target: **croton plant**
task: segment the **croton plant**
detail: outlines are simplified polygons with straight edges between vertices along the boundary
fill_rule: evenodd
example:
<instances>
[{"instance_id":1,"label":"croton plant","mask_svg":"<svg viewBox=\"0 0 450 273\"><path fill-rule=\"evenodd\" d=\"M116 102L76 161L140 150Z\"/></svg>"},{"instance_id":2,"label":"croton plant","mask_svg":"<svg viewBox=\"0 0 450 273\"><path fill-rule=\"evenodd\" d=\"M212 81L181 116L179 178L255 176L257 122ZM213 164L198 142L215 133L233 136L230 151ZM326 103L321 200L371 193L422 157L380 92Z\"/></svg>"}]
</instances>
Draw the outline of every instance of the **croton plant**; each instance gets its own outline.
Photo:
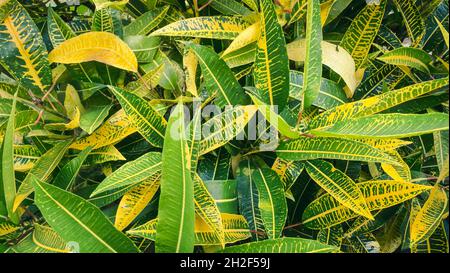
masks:
<instances>
[{"instance_id":1,"label":"croton plant","mask_svg":"<svg viewBox=\"0 0 450 273\"><path fill-rule=\"evenodd\" d=\"M449 68L449 0L121 0L0 0L0 252L158 252L242 252L258 253L353 252L361 253L384 252L449 252L448 240L449 108L448 100Z\"/></svg>"}]
</instances>

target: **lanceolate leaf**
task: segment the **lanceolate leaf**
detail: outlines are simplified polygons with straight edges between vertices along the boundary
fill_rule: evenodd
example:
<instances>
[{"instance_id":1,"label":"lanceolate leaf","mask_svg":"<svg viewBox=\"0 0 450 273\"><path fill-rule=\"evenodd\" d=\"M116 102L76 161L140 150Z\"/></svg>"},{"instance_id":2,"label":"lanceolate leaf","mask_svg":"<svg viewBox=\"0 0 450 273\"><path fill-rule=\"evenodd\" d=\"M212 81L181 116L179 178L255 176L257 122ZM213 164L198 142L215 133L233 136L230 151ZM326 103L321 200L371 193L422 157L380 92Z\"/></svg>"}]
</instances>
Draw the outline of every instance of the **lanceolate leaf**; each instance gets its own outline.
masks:
<instances>
[{"instance_id":1,"label":"lanceolate leaf","mask_svg":"<svg viewBox=\"0 0 450 273\"><path fill-rule=\"evenodd\" d=\"M0 25L0 64L12 75L25 86L34 91L46 92L52 81L50 67L46 49L38 28L26 10L15 0L10 0L11 3L2 8L8 8L8 16L4 19Z\"/></svg>"},{"instance_id":2,"label":"lanceolate leaf","mask_svg":"<svg viewBox=\"0 0 450 273\"><path fill-rule=\"evenodd\" d=\"M65 41L76 36L74 32L61 18L52 8L49 8L48 11L48 22L47 20L49 38L52 43L53 47L57 47L58 46Z\"/></svg>"},{"instance_id":3,"label":"lanceolate leaf","mask_svg":"<svg viewBox=\"0 0 450 273\"><path fill-rule=\"evenodd\" d=\"M238 107L226 109L220 114L215 116L202 125L202 131L208 134L204 134L200 142L200 147L199 154L202 155L212 151L226 144L240 133L241 133L249 121L257 111L257 107L253 106L238 106Z\"/></svg>"},{"instance_id":4,"label":"lanceolate leaf","mask_svg":"<svg viewBox=\"0 0 450 273\"><path fill-rule=\"evenodd\" d=\"M112 190L124 187L130 185L137 185L138 183L151 177L157 173L161 172L161 154L156 152L150 152L133 161L126 163L100 183L95 190L90 196L95 196L106 191Z\"/></svg>"},{"instance_id":5,"label":"lanceolate leaf","mask_svg":"<svg viewBox=\"0 0 450 273\"><path fill-rule=\"evenodd\" d=\"M75 37L68 40L56 47L49 55L50 62L64 63L65 64L79 63L91 61L97 61L122 69L134 72L137 72L137 62L136 57L126 43L113 34L106 32L98 32L92 31Z\"/></svg>"},{"instance_id":6,"label":"lanceolate leaf","mask_svg":"<svg viewBox=\"0 0 450 273\"><path fill-rule=\"evenodd\" d=\"M431 192L425 204L417 214L411 226L410 243L414 245L420 242L429 238L440 224L443 216L448 206L448 198L446 194L440 187L437 183Z\"/></svg>"},{"instance_id":7,"label":"lanceolate leaf","mask_svg":"<svg viewBox=\"0 0 450 273\"><path fill-rule=\"evenodd\" d=\"M11 220L17 224L19 220L18 218L18 214L14 213L13 210L14 199L16 194L16 185L14 169L14 149L13 145L14 137L14 132L16 108L16 104L17 92L12 103L11 110L6 128L5 135L2 145L1 152L1 158L2 162L0 175L1 174L2 183L0 184L3 188L1 192L3 194L0 198L4 200L6 207L8 216Z\"/></svg>"},{"instance_id":8,"label":"lanceolate leaf","mask_svg":"<svg viewBox=\"0 0 450 273\"><path fill-rule=\"evenodd\" d=\"M223 246L225 245L225 239L224 228L222 224L222 220L221 215L219 209L211 195L199 175L195 174L193 179L194 187L194 197L195 209L196 213L203 221L212 231L218 242Z\"/></svg>"},{"instance_id":9,"label":"lanceolate leaf","mask_svg":"<svg viewBox=\"0 0 450 273\"><path fill-rule=\"evenodd\" d=\"M161 173L159 172L148 179L145 180L134 187L125 194L121 200L118 207L116 214L114 226L119 230L124 230L145 208L152 199L156 193L159 188L160 184Z\"/></svg>"},{"instance_id":10,"label":"lanceolate leaf","mask_svg":"<svg viewBox=\"0 0 450 273\"><path fill-rule=\"evenodd\" d=\"M245 218L249 224L249 228L253 235L256 240L266 237L265 235L264 224L261 216L261 212L258 205L259 201L259 196L257 188L254 180L252 174L255 170L255 166L248 160L244 160L246 161L241 161L238 167L236 180L238 184L239 202L240 209L241 213Z\"/></svg>"},{"instance_id":11,"label":"lanceolate leaf","mask_svg":"<svg viewBox=\"0 0 450 273\"><path fill-rule=\"evenodd\" d=\"M227 66L225 62L219 58L219 57L214 51L202 46L194 44L190 44L189 46L196 55L202 69L208 91L212 97L217 95L216 104L221 107L227 105L243 105L246 98L243 88L242 88L232 72Z\"/></svg>"},{"instance_id":12,"label":"lanceolate leaf","mask_svg":"<svg viewBox=\"0 0 450 273\"><path fill-rule=\"evenodd\" d=\"M411 251L413 253L449 253L449 243L448 236L446 232L444 221L442 221L431 236L427 239L420 242L412 246Z\"/></svg>"},{"instance_id":13,"label":"lanceolate leaf","mask_svg":"<svg viewBox=\"0 0 450 273\"><path fill-rule=\"evenodd\" d=\"M35 224L34 229L32 236L33 241L36 245L49 251L53 253L68 253L69 251L68 245L51 227Z\"/></svg>"},{"instance_id":14,"label":"lanceolate leaf","mask_svg":"<svg viewBox=\"0 0 450 273\"><path fill-rule=\"evenodd\" d=\"M384 14L386 4L387 0L380 0L378 5L376 2L369 3L353 20L351 25L350 25L341 41L340 46L349 52L355 61L356 69L361 68L364 64L367 58L370 49L380 27Z\"/></svg>"},{"instance_id":15,"label":"lanceolate leaf","mask_svg":"<svg viewBox=\"0 0 450 273\"><path fill-rule=\"evenodd\" d=\"M195 220L194 209L194 189L190 166L190 156L186 139L186 131L184 118L185 116L183 104L180 102L172 113L169 122L165 137L162 159L162 171L161 190L158 215L159 221L157 226L156 243L156 252L174 252L179 253L188 252L192 252L194 247L194 224Z\"/></svg>"},{"instance_id":16,"label":"lanceolate leaf","mask_svg":"<svg viewBox=\"0 0 450 273\"><path fill-rule=\"evenodd\" d=\"M401 182L391 180L393 181L371 181L359 183L357 185L364 196L369 210L372 211L387 208L403 202L412 198L423 192L431 189L431 187L407 182ZM319 229L328 228L356 217L358 215L340 203L329 194L325 194L318 198L308 205L302 217L304 226L314 229Z\"/></svg>"},{"instance_id":17,"label":"lanceolate leaf","mask_svg":"<svg viewBox=\"0 0 450 273\"><path fill-rule=\"evenodd\" d=\"M448 85L448 77L441 79L428 81L416 84L388 92L362 100L338 106L323 113L313 118L309 125L310 129L325 127L329 126L341 121L351 118L362 117L372 115L383 111L405 102L409 101L420 96L442 88Z\"/></svg>"},{"instance_id":18,"label":"lanceolate leaf","mask_svg":"<svg viewBox=\"0 0 450 273\"><path fill-rule=\"evenodd\" d=\"M415 2L412 0L394 0L394 1L404 20L408 34L412 41L412 45L418 45L421 41L425 33L425 24L423 19L416 6Z\"/></svg>"},{"instance_id":19,"label":"lanceolate leaf","mask_svg":"<svg viewBox=\"0 0 450 273\"><path fill-rule=\"evenodd\" d=\"M222 251L225 253L330 253L337 252L340 250L336 247L327 245L321 243L317 241L307 239L299 238L278 238L280 239L275 239L249 243L241 245L226 248Z\"/></svg>"},{"instance_id":20,"label":"lanceolate leaf","mask_svg":"<svg viewBox=\"0 0 450 273\"><path fill-rule=\"evenodd\" d=\"M258 190L259 196L258 205L265 228L267 234L269 238L274 239L280 237L287 217L287 206L284 192L284 188L282 183L275 171L267 168L258 168L253 170L251 176Z\"/></svg>"},{"instance_id":21,"label":"lanceolate leaf","mask_svg":"<svg viewBox=\"0 0 450 273\"><path fill-rule=\"evenodd\" d=\"M153 36L171 36L192 37L201 38L224 39L228 39L232 40L239 35L239 33L251 25L249 21L246 21L243 17L235 16L231 17L225 16L210 16L208 17L199 17L182 20L168 25L150 34Z\"/></svg>"},{"instance_id":22,"label":"lanceolate leaf","mask_svg":"<svg viewBox=\"0 0 450 273\"><path fill-rule=\"evenodd\" d=\"M365 200L356 183L344 173L337 169L329 162L321 160L313 160L305 162L305 167L310 177L339 202L356 213L373 220L373 217L367 207Z\"/></svg>"},{"instance_id":23,"label":"lanceolate leaf","mask_svg":"<svg viewBox=\"0 0 450 273\"><path fill-rule=\"evenodd\" d=\"M222 224L224 228L225 243L229 244L250 238L250 232L248 229L248 225L244 217L240 215L221 213ZM210 228L201 218L197 218L195 222L195 245L218 245L223 244L217 238L215 231ZM159 219L154 219L142 225L126 232L128 235L137 236L152 240L155 240L156 234L156 227Z\"/></svg>"},{"instance_id":24,"label":"lanceolate leaf","mask_svg":"<svg viewBox=\"0 0 450 273\"><path fill-rule=\"evenodd\" d=\"M138 131L132 124L132 123L123 110L120 110L114 114L108 119L97 129L90 135L86 137L79 139L72 144L71 144L70 148L80 150L82 150L90 146L94 149L98 149L109 145L114 144L120 141L126 137Z\"/></svg>"},{"instance_id":25,"label":"lanceolate leaf","mask_svg":"<svg viewBox=\"0 0 450 273\"><path fill-rule=\"evenodd\" d=\"M164 18L170 6L166 6L166 7L153 10L147 12L142 15L126 26L124 28L124 35L127 36L142 35L146 35L150 33L153 29L157 27Z\"/></svg>"},{"instance_id":26,"label":"lanceolate leaf","mask_svg":"<svg viewBox=\"0 0 450 273\"><path fill-rule=\"evenodd\" d=\"M277 147L277 154L280 158L288 160L307 160L323 158L358 161L375 162L382 162L397 165L396 160L382 151L374 148L366 144L348 139L328 138L317 137L311 138L305 137L301 137L295 140L283 142Z\"/></svg>"},{"instance_id":27,"label":"lanceolate leaf","mask_svg":"<svg viewBox=\"0 0 450 273\"><path fill-rule=\"evenodd\" d=\"M254 73L255 86L257 90L259 98L269 105L277 105L280 112L285 107L289 94L289 67L285 41L282 29L278 22L274 7L273 2L268 0L260 0L261 12L260 25L261 33L257 43L257 53L255 62Z\"/></svg>"},{"instance_id":28,"label":"lanceolate leaf","mask_svg":"<svg viewBox=\"0 0 450 273\"><path fill-rule=\"evenodd\" d=\"M54 185L63 189L67 190L72 186L74 181L75 181L77 175L81 168L84 161L85 161L89 154L92 150L90 147L88 147L78 154L76 158L73 159L63 167L53 181L53 185Z\"/></svg>"},{"instance_id":29,"label":"lanceolate leaf","mask_svg":"<svg viewBox=\"0 0 450 273\"><path fill-rule=\"evenodd\" d=\"M37 180L35 176L32 176L33 184L36 194L36 203L45 218L54 230L67 242L77 242L80 247L80 252L139 252L134 245L125 235L118 231L100 210L96 207L80 197L51 185Z\"/></svg>"},{"instance_id":30,"label":"lanceolate leaf","mask_svg":"<svg viewBox=\"0 0 450 273\"><path fill-rule=\"evenodd\" d=\"M110 86L109 88L117 98L121 104L132 124L136 127L139 132L148 142L157 147L162 147L166 125L166 120L156 112L148 102L141 98L135 95L125 91L117 87Z\"/></svg>"},{"instance_id":31,"label":"lanceolate leaf","mask_svg":"<svg viewBox=\"0 0 450 273\"><path fill-rule=\"evenodd\" d=\"M434 59L426 52L421 49L416 48L402 47L403 48L398 48L386 53L377 59L379 59L386 63L401 66L408 66L419 70L425 73L430 73L430 66Z\"/></svg>"},{"instance_id":32,"label":"lanceolate leaf","mask_svg":"<svg viewBox=\"0 0 450 273\"><path fill-rule=\"evenodd\" d=\"M33 188L32 181L34 176L45 183L53 171L55 169L66 152L71 142L72 141L62 141L57 144L49 150L38 160L22 182L16 194L14 202L14 210L16 210L23 201L33 192Z\"/></svg>"},{"instance_id":33,"label":"lanceolate leaf","mask_svg":"<svg viewBox=\"0 0 450 273\"><path fill-rule=\"evenodd\" d=\"M355 137L380 138L402 138L421 135L439 131L448 130L449 126L449 119L448 114L440 113L432 113L428 114L381 114L365 117L355 118L342 121L336 123L332 126L322 130L312 130L310 133L321 136L344 137L349 138ZM377 124L377 126L372 125Z\"/></svg>"},{"instance_id":34,"label":"lanceolate leaf","mask_svg":"<svg viewBox=\"0 0 450 273\"><path fill-rule=\"evenodd\" d=\"M322 67L322 52L321 48L322 36L322 26L320 16L320 0L308 0L307 9L306 32L306 36L305 38L306 42L304 68L304 78L302 92L302 110L311 106L316 99L318 97L321 83Z\"/></svg>"}]
</instances>

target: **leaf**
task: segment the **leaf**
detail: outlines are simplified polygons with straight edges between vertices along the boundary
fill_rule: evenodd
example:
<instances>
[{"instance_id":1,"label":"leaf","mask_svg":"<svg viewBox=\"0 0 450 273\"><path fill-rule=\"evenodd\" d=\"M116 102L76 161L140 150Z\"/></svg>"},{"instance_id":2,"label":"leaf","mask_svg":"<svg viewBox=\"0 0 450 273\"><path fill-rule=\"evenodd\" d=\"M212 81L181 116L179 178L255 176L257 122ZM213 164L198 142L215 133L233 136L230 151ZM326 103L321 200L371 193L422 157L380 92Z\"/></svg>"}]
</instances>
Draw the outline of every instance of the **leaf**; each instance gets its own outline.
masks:
<instances>
[{"instance_id":1,"label":"leaf","mask_svg":"<svg viewBox=\"0 0 450 273\"><path fill-rule=\"evenodd\" d=\"M401 14L404 20L408 34L411 39L414 46L419 44L425 34L425 23L420 14L418 10L414 1L410 0L394 0L394 2Z\"/></svg>"},{"instance_id":2,"label":"leaf","mask_svg":"<svg viewBox=\"0 0 450 273\"><path fill-rule=\"evenodd\" d=\"M171 6L167 6L163 8L156 8L155 10L151 10L143 14L126 26L124 28L124 36L144 35L148 35L151 31L159 25L164 18L168 11Z\"/></svg>"},{"instance_id":3,"label":"leaf","mask_svg":"<svg viewBox=\"0 0 450 273\"><path fill-rule=\"evenodd\" d=\"M8 16L6 16L0 25L0 64L16 79L22 84L33 91L37 91L45 93L51 84L52 80L50 67L46 49L38 28L26 10L15 0L10 0L9 4L2 8L8 8Z\"/></svg>"},{"instance_id":4,"label":"leaf","mask_svg":"<svg viewBox=\"0 0 450 273\"><path fill-rule=\"evenodd\" d=\"M366 61L369 51L381 25L387 1L385 0L380 0L378 5L375 3L366 5L352 21L350 26L345 33L339 45L349 53L354 58L356 70L362 67Z\"/></svg>"},{"instance_id":5,"label":"leaf","mask_svg":"<svg viewBox=\"0 0 450 273\"><path fill-rule=\"evenodd\" d=\"M168 126L165 137L162 159L162 168L161 191L159 202L158 216L159 220L157 227L156 242L155 241L156 252L174 252L178 253L193 252L194 246L194 224L195 220L194 209L194 188L190 170L190 156L186 139L186 131L184 121L184 109L183 105L180 101L169 119Z\"/></svg>"},{"instance_id":6,"label":"leaf","mask_svg":"<svg viewBox=\"0 0 450 273\"><path fill-rule=\"evenodd\" d=\"M347 103L348 101L345 94L340 86L336 83L332 81L322 77L319 91L318 96L312 105L319 107L323 109L328 110L337 106ZM302 92L304 77L303 73L290 70L290 97L301 101L301 96Z\"/></svg>"},{"instance_id":7,"label":"leaf","mask_svg":"<svg viewBox=\"0 0 450 273\"><path fill-rule=\"evenodd\" d=\"M325 41L321 41L322 55L322 63L331 69L339 75L343 79L347 86L345 90L347 97L352 97L358 85L358 81L356 77L355 70L355 63L351 55L343 48L327 42ZM294 61L301 62L305 62L306 58L306 53L307 43L305 39L300 39L287 44L287 50L289 59Z\"/></svg>"},{"instance_id":8,"label":"leaf","mask_svg":"<svg viewBox=\"0 0 450 273\"><path fill-rule=\"evenodd\" d=\"M306 43L304 65L304 78L302 92L302 112L305 108L309 108L318 97L321 83L322 69L322 52L321 48L322 36L322 26L320 16L320 4L319 0L308 0L307 8L306 29L306 35L305 39Z\"/></svg>"},{"instance_id":9,"label":"leaf","mask_svg":"<svg viewBox=\"0 0 450 273\"><path fill-rule=\"evenodd\" d=\"M145 208L152 199L156 193L159 188L160 184L161 172L155 174L150 178L145 180L134 187L125 194L122 198L120 202L117 210L114 224L117 229L121 231L127 227Z\"/></svg>"},{"instance_id":10,"label":"leaf","mask_svg":"<svg viewBox=\"0 0 450 273\"><path fill-rule=\"evenodd\" d=\"M298 2L297 0L292 10L292 13L289 21L288 24L291 24L295 22L300 20L306 13L307 12L306 7L307 9L308 0L299 0Z\"/></svg>"},{"instance_id":11,"label":"leaf","mask_svg":"<svg viewBox=\"0 0 450 273\"><path fill-rule=\"evenodd\" d=\"M332 246L335 246L339 248L341 247L343 239L343 232L342 225L338 225L330 228L325 229L321 229L317 235L317 241L318 241L324 244Z\"/></svg>"},{"instance_id":12,"label":"leaf","mask_svg":"<svg viewBox=\"0 0 450 273\"><path fill-rule=\"evenodd\" d=\"M89 109L84 113L81 115L80 120L80 128L82 129L90 135L100 126L103 124L105 118L108 116L109 112L113 105L111 104L107 104L109 105L103 105L95 106Z\"/></svg>"},{"instance_id":13,"label":"leaf","mask_svg":"<svg viewBox=\"0 0 450 273\"><path fill-rule=\"evenodd\" d=\"M434 232L441 222L443 216L446 211L448 204L448 198L445 192L436 184L424 205L417 214L414 219L411 225L410 234L410 244L414 245L420 242L429 238Z\"/></svg>"},{"instance_id":14,"label":"leaf","mask_svg":"<svg viewBox=\"0 0 450 273\"><path fill-rule=\"evenodd\" d=\"M17 191L14 202L13 210L16 211L20 204L33 192L33 188L32 181L34 176L45 183L53 171L57 166L68 149L71 142L70 140L60 142L54 146L43 155L39 159L35 164L34 167L30 170Z\"/></svg>"},{"instance_id":15,"label":"leaf","mask_svg":"<svg viewBox=\"0 0 450 273\"><path fill-rule=\"evenodd\" d=\"M442 221L431 236L427 239L413 246L411 250L412 253L449 253L449 247L448 236L445 229L444 222Z\"/></svg>"},{"instance_id":16,"label":"leaf","mask_svg":"<svg viewBox=\"0 0 450 273\"><path fill-rule=\"evenodd\" d=\"M42 154L39 149L34 146L30 145L14 145L14 170L20 172L24 172L28 171L34 166L35 162L39 159Z\"/></svg>"},{"instance_id":17,"label":"leaf","mask_svg":"<svg viewBox=\"0 0 450 273\"><path fill-rule=\"evenodd\" d=\"M112 33L120 37L124 36L123 35L123 28L119 12L117 10L106 8L96 9L93 16L93 20L91 29L92 31L107 32Z\"/></svg>"},{"instance_id":18,"label":"leaf","mask_svg":"<svg viewBox=\"0 0 450 273\"><path fill-rule=\"evenodd\" d=\"M218 207L214 199L208 191L207 187L199 176L195 174L193 179L194 187L194 197L195 211L196 213L208 227L212 231L213 235L216 239L215 241L219 242L222 247L224 247L226 242L225 239L224 226L223 228L221 215Z\"/></svg>"},{"instance_id":19,"label":"leaf","mask_svg":"<svg viewBox=\"0 0 450 273\"><path fill-rule=\"evenodd\" d=\"M432 113L428 114L381 114L370 116L350 119L338 122L332 126L319 130L311 130L310 132L315 135L333 137L342 137L349 138L356 137L360 138L364 137L373 138L402 138L421 135L439 131L448 130L449 119L447 114L441 113ZM377 124L377 126L373 126L373 124Z\"/></svg>"},{"instance_id":20,"label":"leaf","mask_svg":"<svg viewBox=\"0 0 450 273\"><path fill-rule=\"evenodd\" d=\"M90 146L94 149L98 149L118 142L137 131L128 118L124 110L119 110L114 114L89 136L79 139L73 143L70 147L72 149L82 150Z\"/></svg>"},{"instance_id":21,"label":"leaf","mask_svg":"<svg viewBox=\"0 0 450 273\"><path fill-rule=\"evenodd\" d=\"M9 235L14 233L15 232L20 229L20 227L15 225L12 223L4 221L1 221L0 224L0 238L2 238L2 239Z\"/></svg>"},{"instance_id":22,"label":"leaf","mask_svg":"<svg viewBox=\"0 0 450 273\"><path fill-rule=\"evenodd\" d=\"M449 34L445 27L442 24L435 16L435 19L438 25L445 42L447 46L447 48L450 48L449 43Z\"/></svg>"},{"instance_id":23,"label":"leaf","mask_svg":"<svg viewBox=\"0 0 450 273\"><path fill-rule=\"evenodd\" d=\"M434 59L426 52L421 49L416 48L402 47L403 48L398 48L388 52L384 54L380 57L378 59L388 64L396 65L401 66L406 66L410 67L415 68L425 73L430 73L430 66Z\"/></svg>"},{"instance_id":24,"label":"leaf","mask_svg":"<svg viewBox=\"0 0 450 273\"><path fill-rule=\"evenodd\" d=\"M212 50L202 46L191 43L188 47L192 49L196 56L200 64L207 89L211 96L217 95L215 102L220 108L226 105L241 105L245 103L246 97L243 88L242 88L232 72L227 66L225 62L219 58L219 56Z\"/></svg>"},{"instance_id":25,"label":"leaf","mask_svg":"<svg viewBox=\"0 0 450 273\"><path fill-rule=\"evenodd\" d=\"M115 161L121 161L126 160L122 154L112 145L110 145L91 151L86 160L84 165L91 166L97 164L101 164L106 162Z\"/></svg>"},{"instance_id":26,"label":"leaf","mask_svg":"<svg viewBox=\"0 0 450 273\"><path fill-rule=\"evenodd\" d=\"M301 162L291 161L284 160L280 158L277 158L274 162L272 166L272 170L274 170L278 175L281 181L283 182L286 193L286 194L293 185L297 179L303 171L305 165Z\"/></svg>"},{"instance_id":27,"label":"leaf","mask_svg":"<svg viewBox=\"0 0 450 273\"><path fill-rule=\"evenodd\" d=\"M265 230L263 221L261 216L261 212L258 205L259 201L259 196L257 187L252 175L256 168L255 167L250 160L244 160L239 163L236 176L237 182L237 188L239 196L238 196L240 211L247 221L249 225L249 228L252 233L252 237L257 241L265 237Z\"/></svg>"},{"instance_id":28,"label":"leaf","mask_svg":"<svg viewBox=\"0 0 450 273\"><path fill-rule=\"evenodd\" d=\"M137 72L137 61L135 55L128 46L128 45L113 34L106 32L101 32L94 31L85 33L65 41L49 53L49 62L65 63L63 64L79 63L91 61L96 61L104 63L108 65L133 72Z\"/></svg>"},{"instance_id":29,"label":"leaf","mask_svg":"<svg viewBox=\"0 0 450 273\"><path fill-rule=\"evenodd\" d=\"M221 217L224 228L225 243L228 244L244 240L250 237L250 233L248 229L248 225L244 217L240 215L222 213ZM220 241L218 241L215 232L204 222L200 218L196 218L195 225L195 245L220 245ZM126 233L133 236L137 236L152 240L155 240L156 234L156 227L159 220L156 218L140 226L128 231Z\"/></svg>"},{"instance_id":30,"label":"leaf","mask_svg":"<svg viewBox=\"0 0 450 273\"><path fill-rule=\"evenodd\" d=\"M337 169L329 162L321 160L313 160L311 161L306 161L305 166L306 169L311 178L340 203L350 209L354 212L370 219L374 219L368 208L364 197L355 182L344 173Z\"/></svg>"},{"instance_id":31,"label":"leaf","mask_svg":"<svg viewBox=\"0 0 450 273\"><path fill-rule=\"evenodd\" d=\"M277 238L279 239L264 240L264 241L248 243L246 244L225 248L222 252L225 253L331 253L338 252L338 248L331 246L326 245L321 243L317 241L301 238Z\"/></svg>"},{"instance_id":32,"label":"leaf","mask_svg":"<svg viewBox=\"0 0 450 273\"><path fill-rule=\"evenodd\" d=\"M37 224L34 224L34 230L32 236L32 240L37 246L46 250L53 253L69 253L68 244L50 227Z\"/></svg>"},{"instance_id":33,"label":"leaf","mask_svg":"<svg viewBox=\"0 0 450 273\"><path fill-rule=\"evenodd\" d=\"M166 120L161 116L143 99L135 95L125 91L117 87L109 86L109 88L114 94L127 114L131 122L137 129L142 136L151 144L156 147L162 147L164 136L164 132L166 128Z\"/></svg>"},{"instance_id":34,"label":"leaf","mask_svg":"<svg viewBox=\"0 0 450 273\"><path fill-rule=\"evenodd\" d=\"M50 225L62 238L65 242L77 242L80 248L80 252L94 252L98 253L105 252L139 252L132 242L120 232L116 230L112 224L98 208L81 198L73 194L46 183L41 182L32 176L33 185L35 189L35 194L36 204L47 221Z\"/></svg>"},{"instance_id":35,"label":"leaf","mask_svg":"<svg viewBox=\"0 0 450 273\"><path fill-rule=\"evenodd\" d=\"M75 181L77 175L81 168L84 161L85 161L92 149L88 147L77 155L77 156L64 166L58 174L53 180L53 185L63 189L67 190L72 186Z\"/></svg>"},{"instance_id":36,"label":"leaf","mask_svg":"<svg viewBox=\"0 0 450 273\"><path fill-rule=\"evenodd\" d=\"M76 35L69 25L68 26L57 13L50 7L48 9L47 23L48 27L48 32L50 40L54 48L55 47L56 47L65 41L76 36Z\"/></svg>"},{"instance_id":37,"label":"leaf","mask_svg":"<svg viewBox=\"0 0 450 273\"><path fill-rule=\"evenodd\" d=\"M252 179L257 187L259 196L258 205L268 238L271 239L280 238L287 216L287 206L284 194L284 188L282 183L275 171L267 168L259 168L252 171Z\"/></svg>"},{"instance_id":38,"label":"leaf","mask_svg":"<svg viewBox=\"0 0 450 273\"><path fill-rule=\"evenodd\" d=\"M15 118L17 98L17 91L12 102L11 110L6 127L5 134L3 141L1 150L2 154L1 161L2 161L1 168L1 176L2 182L0 185L2 189L0 198L4 200L7 211L7 216L12 222L17 224L19 221L19 215L15 213L13 208L15 195L16 195L16 185L14 169L14 142Z\"/></svg>"},{"instance_id":39,"label":"leaf","mask_svg":"<svg viewBox=\"0 0 450 273\"><path fill-rule=\"evenodd\" d=\"M246 21L244 17L236 16L209 16L207 17L198 17L186 19L172 23L151 33L150 36L175 36L199 38L222 39L232 40L238 36L240 32L250 26L250 22Z\"/></svg>"},{"instance_id":40,"label":"leaf","mask_svg":"<svg viewBox=\"0 0 450 273\"><path fill-rule=\"evenodd\" d=\"M203 124L202 127L203 136L200 142L199 155L203 155L212 151L226 144L241 132L256 112L257 108L254 106L248 105L250 106L239 106L232 108L227 108L220 114L215 116Z\"/></svg>"},{"instance_id":41,"label":"leaf","mask_svg":"<svg viewBox=\"0 0 450 273\"><path fill-rule=\"evenodd\" d=\"M412 198L431 188L432 187L405 182L390 180L385 181L374 181L362 182L357 184L364 196L369 210L372 211L387 208L403 202ZM324 194L309 204L302 216L302 221L305 226L312 229L319 229L328 228L354 218L358 215L353 212L328 194Z\"/></svg>"},{"instance_id":42,"label":"leaf","mask_svg":"<svg viewBox=\"0 0 450 273\"><path fill-rule=\"evenodd\" d=\"M257 50L253 76L259 99L269 105L277 105L280 112L285 107L288 98L289 82L289 67L284 36L282 29L278 22L274 7L273 2L268 0L260 0L261 11L260 20L261 33L257 43Z\"/></svg>"},{"instance_id":43,"label":"leaf","mask_svg":"<svg viewBox=\"0 0 450 273\"><path fill-rule=\"evenodd\" d=\"M352 118L363 117L372 115L381 112L398 105L412 100L420 96L442 88L448 85L448 78L442 78L444 79L432 80L412 85L399 89L391 91L365 99L341 105L329 110L314 117L309 124L309 128L313 129L330 126L338 122Z\"/></svg>"},{"instance_id":44,"label":"leaf","mask_svg":"<svg viewBox=\"0 0 450 273\"><path fill-rule=\"evenodd\" d=\"M104 180L100 183L91 195L91 197L98 195L104 192L112 190L117 189L130 185L136 185L141 182L148 179L153 176L157 173L161 172L161 154L156 152L151 152L144 155L133 161L127 163L123 165Z\"/></svg>"},{"instance_id":45,"label":"leaf","mask_svg":"<svg viewBox=\"0 0 450 273\"><path fill-rule=\"evenodd\" d=\"M382 151L360 142L348 139L314 137L314 138L301 137L297 139L283 142L277 147L277 155L281 158L287 160L308 160L321 158L371 162L384 162L390 164L398 165L395 159L391 157Z\"/></svg>"},{"instance_id":46,"label":"leaf","mask_svg":"<svg viewBox=\"0 0 450 273\"><path fill-rule=\"evenodd\" d=\"M222 52L222 57L223 57L231 53L243 48L256 42L257 42L261 32L260 24L261 23L257 22L252 25L244 30L234 39L223 53Z\"/></svg>"}]
</instances>

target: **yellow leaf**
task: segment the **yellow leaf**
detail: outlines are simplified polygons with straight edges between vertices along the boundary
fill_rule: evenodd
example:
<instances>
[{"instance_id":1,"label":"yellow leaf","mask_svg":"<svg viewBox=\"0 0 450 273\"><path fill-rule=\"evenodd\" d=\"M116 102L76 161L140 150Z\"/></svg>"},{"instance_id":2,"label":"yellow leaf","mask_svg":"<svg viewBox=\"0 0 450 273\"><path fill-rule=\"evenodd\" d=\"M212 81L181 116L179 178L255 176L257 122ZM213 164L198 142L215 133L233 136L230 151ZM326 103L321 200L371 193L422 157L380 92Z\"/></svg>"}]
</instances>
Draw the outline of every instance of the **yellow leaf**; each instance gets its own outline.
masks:
<instances>
[{"instance_id":1,"label":"yellow leaf","mask_svg":"<svg viewBox=\"0 0 450 273\"><path fill-rule=\"evenodd\" d=\"M90 61L97 61L122 69L130 71L137 72L138 65L136 57L128 45L112 33L104 32L88 32L67 40L54 49L49 55L49 61L54 62L67 64L87 62Z\"/></svg>"},{"instance_id":2,"label":"yellow leaf","mask_svg":"<svg viewBox=\"0 0 450 273\"><path fill-rule=\"evenodd\" d=\"M322 48L322 63L330 68L335 72L341 76L349 89L345 89L347 97L351 98L358 85L358 81L356 76L356 72L355 63L352 57L346 50L339 46L324 41L323 40L321 44ZM304 62L306 55L306 39L301 39L293 42L287 45L287 50L289 59L298 62Z\"/></svg>"}]
</instances>

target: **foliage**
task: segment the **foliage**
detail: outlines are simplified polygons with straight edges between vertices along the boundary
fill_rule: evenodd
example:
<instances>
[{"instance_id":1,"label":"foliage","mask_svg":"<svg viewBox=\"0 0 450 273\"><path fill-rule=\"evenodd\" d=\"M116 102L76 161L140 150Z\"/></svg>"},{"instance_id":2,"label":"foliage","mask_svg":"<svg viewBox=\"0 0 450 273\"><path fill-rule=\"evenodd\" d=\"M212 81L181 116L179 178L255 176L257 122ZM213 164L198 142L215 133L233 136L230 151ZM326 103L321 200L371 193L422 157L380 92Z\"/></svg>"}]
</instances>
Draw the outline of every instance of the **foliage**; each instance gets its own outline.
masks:
<instances>
[{"instance_id":1,"label":"foliage","mask_svg":"<svg viewBox=\"0 0 450 273\"><path fill-rule=\"evenodd\" d=\"M448 103L449 67L448 0L301 0L279 1L265 0L227 1L187 0L123 0L119 1L81 0L79 5L69 5L62 0L52 7L39 0L0 0L0 252L222 252L285 253L362 252L448 252L449 107Z\"/></svg>"}]
</instances>

